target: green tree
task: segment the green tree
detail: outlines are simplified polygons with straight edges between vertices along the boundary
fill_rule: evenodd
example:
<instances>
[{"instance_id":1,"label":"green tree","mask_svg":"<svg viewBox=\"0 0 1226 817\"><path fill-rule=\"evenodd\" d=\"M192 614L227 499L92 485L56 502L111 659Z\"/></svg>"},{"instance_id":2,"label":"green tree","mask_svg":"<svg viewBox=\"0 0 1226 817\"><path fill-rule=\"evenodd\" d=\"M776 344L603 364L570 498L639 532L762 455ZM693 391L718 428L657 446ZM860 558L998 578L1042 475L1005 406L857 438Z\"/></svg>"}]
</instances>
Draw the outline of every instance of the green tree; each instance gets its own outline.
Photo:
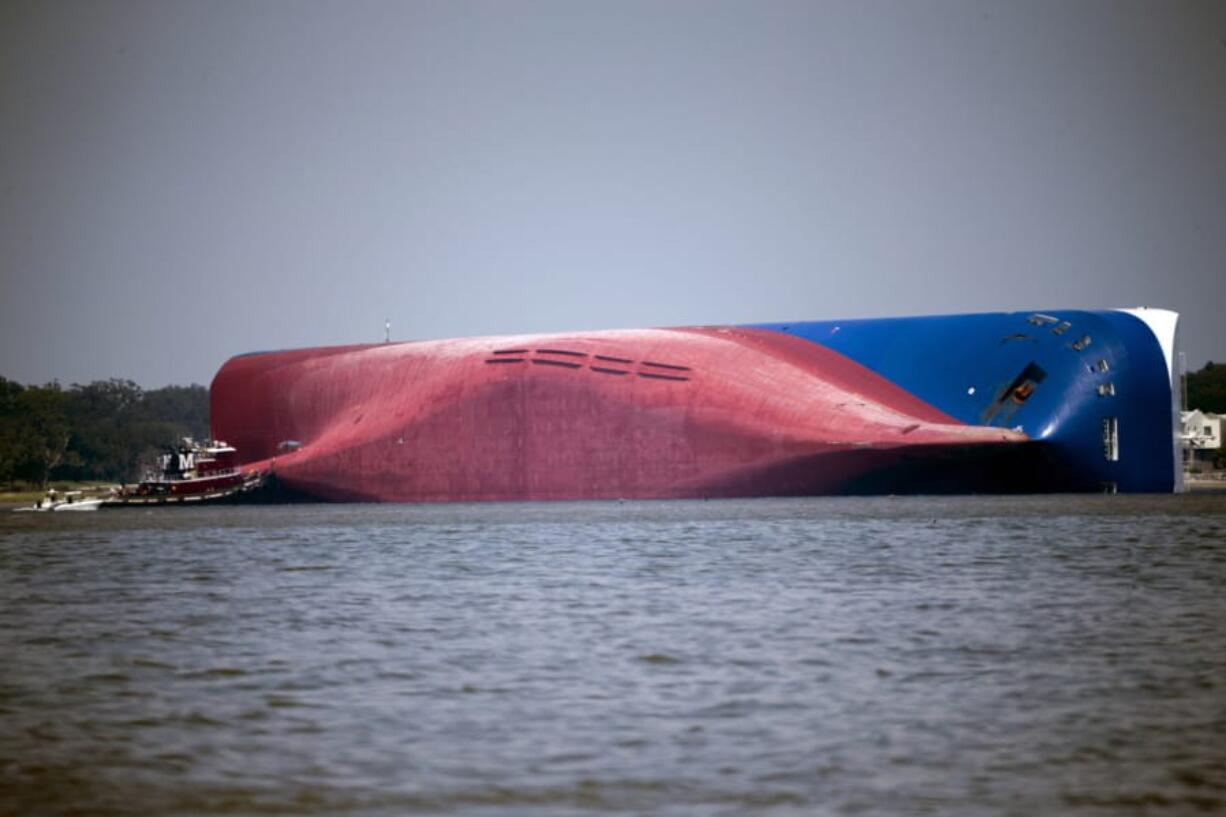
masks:
<instances>
[{"instance_id":1,"label":"green tree","mask_svg":"<svg viewBox=\"0 0 1226 817\"><path fill-rule=\"evenodd\" d=\"M72 426L72 448L79 453L81 462L61 468L57 476L70 479L124 479L136 465L131 429L144 393L138 385L129 380L111 379L104 381L96 381L87 385L74 384L70 392L68 411Z\"/></svg>"},{"instance_id":2,"label":"green tree","mask_svg":"<svg viewBox=\"0 0 1226 817\"><path fill-rule=\"evenodd\" d=\"M189 386L170 386L145 392L140 411L142 420L178 424L186 430L179 436L191 436L201 440L210 436L209 415L209 394L206 388L196 383Z\"/></svg>"},{"instance_id":3,"label":"green tree","mask_svg":"<svg viewBox=\"0 0 1226 817\"><path fill-rule=\"evenodd\" d=\"M18 398L25 389L19 384L0 377L0 482L7 483L11 489L25 457L20 425L22 416L18 404Z\"/></svg>"},{"instance_id":4,"label":"green tree","mask_svg":"<svg viewBox=\"0 0 1226 817\"><path fill-rule=\"evenodd\" d=\"M204 438L208 436L207 390L197 385L186 387L173 386L146 392L131 381L112 379L83 385L74 384L70 393L73 434L72 448L81 454L79 465L64 465L57 474L65 478L78 479L133 480L139 477L142 463L147 462L166 445L186 436Z\"/></svg>"},{"instance_id":5,"label":"green tree","mask_svg":"<svg viewBox=\"0 0 1226 817\"><path fill-rule=\"evenodd\" d=\"M68 448L73 434L68 417L69 398L56 381L41 387L28 387L17 396L16 403L20 418L17 428L19 448L18 476L36 484L41 488L45 487L53 470L62 464L69 465L79 462L79 457Z\"/></svg>"},{"instance_id":6,"label":"green tree","mask_svg":"<svg viewBox=\"0 0 1226 817\"><path fill-rule=\"evenodd\" d=\"M1210 361L1200 370L1187 375L1188 408L1214 413L1226 413L1226 365L1218 364Z\"/></svg>"},{"instance_id":7,"label":"green tree","mask_svg":"<svg viewBox=\"0 0 1226 817\"><path fill-rule=\"evenodd\" d=\"M62 389L58 383L27 387L0 377L0 482L12 483L22 480L44 486L49 478L80 480L131 480L140 476L140 466L165 446L185 436L208 437L208 392L203 386L171 386L147 392L130 380L112 379Z\"/></svg>"}]
</instances>

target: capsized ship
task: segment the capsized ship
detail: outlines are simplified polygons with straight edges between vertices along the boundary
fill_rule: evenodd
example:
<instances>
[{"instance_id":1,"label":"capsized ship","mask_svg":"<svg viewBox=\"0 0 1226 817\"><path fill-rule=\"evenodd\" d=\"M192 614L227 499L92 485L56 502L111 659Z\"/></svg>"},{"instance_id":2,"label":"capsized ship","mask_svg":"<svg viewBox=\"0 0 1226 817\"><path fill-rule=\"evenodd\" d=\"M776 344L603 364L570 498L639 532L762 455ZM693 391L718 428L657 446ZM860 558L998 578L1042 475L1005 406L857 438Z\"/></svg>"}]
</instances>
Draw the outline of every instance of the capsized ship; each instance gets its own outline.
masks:
<instances>
[{"instance_id":1,"label":"capsized ship","mask_svg":"<svg viewBox=\"0 0 1226 817\"><path fill-rule=\"evenodd\" d=\"M233 442L248 472L271 472L283 490L318 500L407 502L997 492L1169 492L1181 489L1177 428L1177 315L1164 309L1053 311L526 335L359 345L245 354L226 361L211 383L212 435Z\"/></svg>"}]
</instances>

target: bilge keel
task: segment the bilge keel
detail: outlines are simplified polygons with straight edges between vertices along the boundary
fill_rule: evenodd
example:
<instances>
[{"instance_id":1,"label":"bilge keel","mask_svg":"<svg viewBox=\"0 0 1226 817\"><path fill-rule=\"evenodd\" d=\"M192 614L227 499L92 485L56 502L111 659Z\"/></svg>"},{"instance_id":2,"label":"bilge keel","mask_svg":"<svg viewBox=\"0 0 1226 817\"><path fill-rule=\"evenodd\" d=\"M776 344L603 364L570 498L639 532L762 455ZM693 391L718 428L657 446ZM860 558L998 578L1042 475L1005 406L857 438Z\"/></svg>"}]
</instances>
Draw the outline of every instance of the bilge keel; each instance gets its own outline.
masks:
<instances>
[{"instance_id":1,"label":"bilge keel","mask_svg":"<svg viewBox=\"0 0 1226 817\"><path fill-rule=\"evenodd\" d=\"M1053 311L528 335L361 345L247 354L226 362L211 383L212 435L232 441L250 471L271 471L282 489L320 500L402 502L821 495L828 494L1014 492L1168 492L1181 490L1175 423L1177 315L1162 309Z\"/></svg>"}]
</instances>

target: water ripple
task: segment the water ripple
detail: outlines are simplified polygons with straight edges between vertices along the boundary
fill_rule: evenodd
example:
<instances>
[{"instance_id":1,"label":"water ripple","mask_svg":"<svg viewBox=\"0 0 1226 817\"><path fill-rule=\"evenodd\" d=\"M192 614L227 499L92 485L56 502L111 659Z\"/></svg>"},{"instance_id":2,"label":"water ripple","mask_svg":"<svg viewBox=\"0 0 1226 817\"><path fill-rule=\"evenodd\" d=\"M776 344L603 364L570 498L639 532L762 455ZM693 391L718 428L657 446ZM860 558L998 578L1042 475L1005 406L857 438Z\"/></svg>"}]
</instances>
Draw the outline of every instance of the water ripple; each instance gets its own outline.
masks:
<instances>
[{"instance_id":1,"label":"water ripple","mask_svg":"<svg viewBox=\"0 0 1226 817\"><path fill-rule=\"evenodd\" d=\"M1226 593L1226 496L897 498L531 505L342 506L188 509L166 514L8 515L0 528L0 814L339 814L355 815L802 814L960 815L1213 813L1226 809Z\"/></svg>"}]
</instances>

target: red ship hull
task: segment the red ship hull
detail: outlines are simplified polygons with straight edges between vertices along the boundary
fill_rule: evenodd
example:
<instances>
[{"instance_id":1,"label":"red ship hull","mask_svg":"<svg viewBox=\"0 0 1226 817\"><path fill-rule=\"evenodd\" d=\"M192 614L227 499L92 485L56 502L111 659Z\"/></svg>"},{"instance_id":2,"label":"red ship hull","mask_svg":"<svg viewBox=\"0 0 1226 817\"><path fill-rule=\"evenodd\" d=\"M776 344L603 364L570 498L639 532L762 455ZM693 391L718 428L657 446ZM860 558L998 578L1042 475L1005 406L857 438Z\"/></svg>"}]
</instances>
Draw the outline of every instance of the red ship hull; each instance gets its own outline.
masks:
<instances>
[{"instance_id":1,"label":"red ship hull","mask_svg":"<svg viewBox=\"0 0 1226 817\"><path fill-rule=\"evenodd\" d=\"M213 435L233 442L251 469L271 469L282 488L322 500L402 502L651 498L830 494L883 485L872 476L918 468L992 456L1028 439L1016 431L963 424L834 351L779 333L747 328L698 328L450 340L263 353L231 359L218 373L210 389Z\"/></svg>"}]
</instances>

